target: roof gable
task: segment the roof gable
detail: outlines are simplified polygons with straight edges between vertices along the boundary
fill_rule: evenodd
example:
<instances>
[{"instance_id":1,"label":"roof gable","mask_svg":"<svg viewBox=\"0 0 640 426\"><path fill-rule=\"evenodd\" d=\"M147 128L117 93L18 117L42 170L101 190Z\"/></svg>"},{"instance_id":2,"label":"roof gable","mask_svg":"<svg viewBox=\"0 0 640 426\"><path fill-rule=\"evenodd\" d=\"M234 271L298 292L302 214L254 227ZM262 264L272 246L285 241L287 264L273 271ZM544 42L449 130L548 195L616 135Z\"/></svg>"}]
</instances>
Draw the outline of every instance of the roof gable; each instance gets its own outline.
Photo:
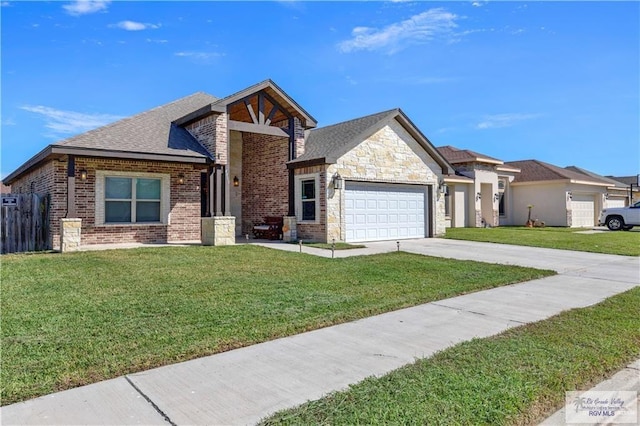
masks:
<instances>
[{"instance_id":1,"label":"roof gable","mask_svg":"<svg viewBox=\"0 0 640 426\"><path fill-rule=\"evenodd\" d=\"M582 174L589 177L597 179L601 181L606 182L613 186L626 189L628 186L623 183L615 180L595 173L585 169L580 168L576 166L569 166L565 168L565 169Z\"/></svg>"},{"instance_id":2,"label":"roof gable","mask_svg":"<svg viewBox=\"0 0 640 426\"><path fill-rule=\"evenodd\" d=\"M394 119L403 127L442 168L444 174L454 174L453 168L441 154L437 151L433 145L419 130L400 109L395 109L381 112L310 131L305 141L305 153L288 164L315 162L335 163L337 159L390 123Z\"/></svg>"}]
</instances>

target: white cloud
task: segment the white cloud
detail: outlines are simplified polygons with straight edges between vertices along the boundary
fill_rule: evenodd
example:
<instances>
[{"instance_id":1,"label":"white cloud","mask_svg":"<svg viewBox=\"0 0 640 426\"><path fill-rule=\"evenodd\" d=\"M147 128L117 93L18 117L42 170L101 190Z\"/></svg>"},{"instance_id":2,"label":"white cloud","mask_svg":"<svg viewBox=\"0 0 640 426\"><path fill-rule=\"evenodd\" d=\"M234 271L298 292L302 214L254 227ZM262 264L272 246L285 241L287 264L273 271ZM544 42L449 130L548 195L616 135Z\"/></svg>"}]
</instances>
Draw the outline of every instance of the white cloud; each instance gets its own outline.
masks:
<instances>
[{"instance_id":1,"label":"white cloud","mask_svg":"<svg viewBox=\"0 0 640 426\"><path fill-rule=\"evenodd\" d=\"M115 24L110 25L110 27L123 29L127 31L140 31L148 29L156 29L160 27L160 24L156 24L144 23L126 20L127 21L122 21Z\"/></svg>"},{"instance_id":2,"label":"white cloud","mask_svg":"<svg viewBox=\"0 0 640 426\"><path fill-rule=\"evenodd\" d=\"M181 52L175 52L175 56L181 57L190 58L197 61L204 62L208 61L215 58L225 56L224 53L215 52L197 51L183 51Z\"/></svg>"},{"instance_id":3,"label":"white cloud","mask_svg":"<svg viewBox=\"0 0 640 426\"><path fill-rule=\"evenodd\" d=\"M500 128L513 126L519 122L536 118L540 116L540 114L516 113L506 113L502 114L490 115L485 116L481 122L476 125L476 129L481 129Z\"/></svg>"},{"instance_id":4,"label":"white cloud","mask_svg":"<svg viewBox=\"0 0 640 426\"><path fill-rule=\"evenodd\" d=\"M148 38L147 37L146 42L150 43L154 43L163 44L168 42L168 40L164 39L152 39Z\"/></svg>"},{"instance_id":5,"label":"white cloud","mask_svg":"<svg viewBox=\"0 0 640 426\"><path fill-rule=\"evenodd\" d=\"M85 132L123 118L119 116L107 114L90 114L71 111L67 111L39 105L36 106L26 105L21 107L21 109L44 116L46 122L45 127L51 131L48 136L57 137Z\"/></svg>"},{"instance_id":6,"label":"white cloud","mask_svg":"<svg viewBox=\"0 0 640 426\"><path fill-rule=\"evenodd\" d=\"M2 120L2 125L5 126L12 126L17 125L16 121L12 118L7 118Z\"/></svg>"},{"instance_id":7,"label":"white cloud","mask_svg":"<svg viewBox=\"0 0 640 426\"><path fill-rule=\"evenodd\" d=\"M77 16L94 13L106 10L111 0L75 0L74 2L62 6L70 15Z\"/></svg>"},{"instance_id":8,"label":"white cloud","mask_svg":"<svg viewBox=\"0 0 640 426\"><path fill-rule=\"evenodd\" d=\"M0 7L7 7L11 6L11 3L8 1L3 1L1 2L0 3Z\"/></svg>"},{"instance_id":9,"label":"white cloud","mask_svg":"<svg viewBox=\"0 0 640 426\"><path fill-rule=\"evenodd\" d=\"M366 27L355 27L352 31L352 38L338 43L338 49L343 52L350 52L360 50L384 50L391 54L396 52L410 44L423 43L438 37L449 38L457 26L456 21L458 16L441 8L435 8L413 16L406 20L389 25L382 29Z\"/></svg>"}]
</instances>

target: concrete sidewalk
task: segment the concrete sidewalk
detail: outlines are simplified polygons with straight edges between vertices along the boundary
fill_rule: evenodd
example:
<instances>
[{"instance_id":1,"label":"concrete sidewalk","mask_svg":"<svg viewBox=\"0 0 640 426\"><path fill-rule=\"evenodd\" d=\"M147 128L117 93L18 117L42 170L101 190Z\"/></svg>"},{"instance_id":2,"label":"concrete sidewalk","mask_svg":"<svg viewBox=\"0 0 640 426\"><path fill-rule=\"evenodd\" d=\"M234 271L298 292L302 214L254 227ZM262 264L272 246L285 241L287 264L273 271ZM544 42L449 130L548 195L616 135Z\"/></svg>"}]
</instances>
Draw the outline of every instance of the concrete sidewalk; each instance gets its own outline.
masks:
<instances>
[{"instance_id":1,"label":"concrete sidewalk","mask_svg":"<svg viewBox=\"0 0 640 426\"><path fill-rule=\"evenodd\" d=\"M556 270L560 275L479 292L409 308L182 363L163 367L6 406L0 412L4 424L250 424L278 410L294 406L332 391L342 389L371 375L380 376L413 361L474 337L487 337L521 324L543 320L564 310L592 305L639 284L639 258L439 239L401 240L401 250L420 254L479 261L527 266ZM367 244L367 249L336 251L336 257L371 254L397 250L396 241ZM279 243L260 243L273 248L298 251L299 246ZM331 257L331 251L303 247L303 252Z\"/></svg>"}]
</instances>

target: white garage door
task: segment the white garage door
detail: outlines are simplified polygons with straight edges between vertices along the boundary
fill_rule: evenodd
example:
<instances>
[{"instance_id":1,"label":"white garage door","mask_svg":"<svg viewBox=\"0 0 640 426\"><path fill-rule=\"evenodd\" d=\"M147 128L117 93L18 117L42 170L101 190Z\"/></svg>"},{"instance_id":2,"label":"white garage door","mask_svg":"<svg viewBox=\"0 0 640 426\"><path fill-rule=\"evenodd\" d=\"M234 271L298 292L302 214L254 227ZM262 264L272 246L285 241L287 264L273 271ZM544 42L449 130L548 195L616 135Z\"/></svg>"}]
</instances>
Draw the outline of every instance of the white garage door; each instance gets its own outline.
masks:
<instances>
[{"instance_id":1,"label":"white garage door","mask_svg":"<svg viewBox=\"0 0 640 426\"><path fill-rule=\"evenodd\" d=\"M614 208L625 207L626 203L626 199L619 199L621 198L615 199L611 198L607 200L606 201L606 208Z\"/></svg>"},{"instance_id":2,"label":"white garage door","mask_svg":"<svg viewBox=\"0 0 640 426\"><path fill-rule=\"evenodd\" d=\"M426 236L427 208L425 201L425 186L386 184L377 184L346 182L345 199L346 242L357 242L396 239L403 238L417 238Z\"/></svg>"},{"instance_id":3,"label":"white garage door","mask_svg":"<svg viewBox=\"0 0 640 426\"><path fill-rule=\"evenodd\" d=\"M571 205L572 209L572 227L591 227L595 225L595 207L594 196L591 194L573 194Z\"/></svg>"}]
</instances>

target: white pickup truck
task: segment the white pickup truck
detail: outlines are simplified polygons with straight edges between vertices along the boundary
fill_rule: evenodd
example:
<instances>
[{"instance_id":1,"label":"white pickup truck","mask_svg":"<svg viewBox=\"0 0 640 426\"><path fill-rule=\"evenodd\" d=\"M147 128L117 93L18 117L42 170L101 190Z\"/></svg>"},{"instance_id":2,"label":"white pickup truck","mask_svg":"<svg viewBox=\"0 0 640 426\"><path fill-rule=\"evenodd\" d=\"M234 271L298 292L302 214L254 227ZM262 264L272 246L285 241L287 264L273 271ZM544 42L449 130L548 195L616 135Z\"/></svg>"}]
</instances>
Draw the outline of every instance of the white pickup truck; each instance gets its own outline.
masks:
<instances>
[{"instance_id":1,"label":"white pickup truck","mask_svg":"<svg viewBox=\"0 0 640 426\"><path fill-rule=\"evenodd\" d=\"M601 211L598 223L600 225L606 225L611 231L624 230L629 230L636 226L640 226L640 201L630 206L618 208L608 208Z\"/></svg>"}]
</instances>

